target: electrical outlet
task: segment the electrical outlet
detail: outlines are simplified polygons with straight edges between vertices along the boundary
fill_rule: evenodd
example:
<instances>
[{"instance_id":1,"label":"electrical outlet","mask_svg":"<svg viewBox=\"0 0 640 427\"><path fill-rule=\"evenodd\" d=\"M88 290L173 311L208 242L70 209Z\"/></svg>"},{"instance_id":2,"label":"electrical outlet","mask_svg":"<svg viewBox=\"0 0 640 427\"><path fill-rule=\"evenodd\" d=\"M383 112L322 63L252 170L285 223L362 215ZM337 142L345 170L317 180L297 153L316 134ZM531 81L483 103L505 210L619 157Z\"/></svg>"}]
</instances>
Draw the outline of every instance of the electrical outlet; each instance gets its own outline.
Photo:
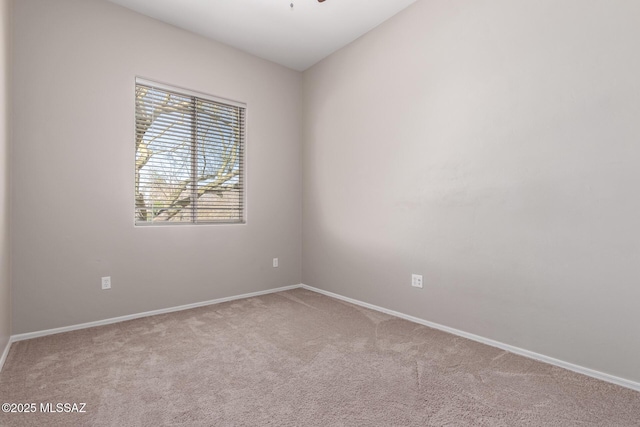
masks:
<instances>
[{"instance_id":1,"label":"electrical outlet","mask_svg":"<svg viewBox=\"0 0 640 427\"><path fill-rule=\"evenodd\" d=\"M274 268L278 268L279 267L279 263L278 258L273 258L273 266Z\"/></svg>"},{"instance_id":2,"label":"electrical outlet","mask_svg":"<svg viewBox=\"0 0 640 427\"><path fill-rule=\"evenodd\" d=\"M106 290L111 289L111 277L109 276L105 276L107 277L102 277L101 280L102 290Z\"/></svg>"},{"instance_id":3,"label":"electrical outlet","mask_svg":"<svg viewBox=\"0 0 640 427\"><path fill-rule=\"evenodd\" d=\"M423 288L423 276L421 275L416 274L412 274L412 281L411 283L412 287L421 288Z\"/></svg>"}]
</instances>

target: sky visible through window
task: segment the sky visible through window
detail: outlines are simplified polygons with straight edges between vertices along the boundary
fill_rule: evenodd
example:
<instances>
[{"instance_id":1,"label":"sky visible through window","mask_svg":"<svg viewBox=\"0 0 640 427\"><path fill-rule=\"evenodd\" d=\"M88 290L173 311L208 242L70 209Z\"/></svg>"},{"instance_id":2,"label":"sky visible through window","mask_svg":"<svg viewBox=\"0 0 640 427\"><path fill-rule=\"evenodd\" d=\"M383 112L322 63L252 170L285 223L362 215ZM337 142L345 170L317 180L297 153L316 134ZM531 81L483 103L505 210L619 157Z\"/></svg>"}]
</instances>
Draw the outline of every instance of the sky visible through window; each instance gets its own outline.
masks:
<instances>
[{"instance_id":1,"label":"sky visible through window","mask_svg":"<svg viewBox=\"0 0 640 427\"><path fill-rule=\"evenodd\" d=\"M136 88L136 222L241 222L243 218L242 175L243 171L244 109L234 106L197 98L138 84Z\"/></svg>"}]
</instances>

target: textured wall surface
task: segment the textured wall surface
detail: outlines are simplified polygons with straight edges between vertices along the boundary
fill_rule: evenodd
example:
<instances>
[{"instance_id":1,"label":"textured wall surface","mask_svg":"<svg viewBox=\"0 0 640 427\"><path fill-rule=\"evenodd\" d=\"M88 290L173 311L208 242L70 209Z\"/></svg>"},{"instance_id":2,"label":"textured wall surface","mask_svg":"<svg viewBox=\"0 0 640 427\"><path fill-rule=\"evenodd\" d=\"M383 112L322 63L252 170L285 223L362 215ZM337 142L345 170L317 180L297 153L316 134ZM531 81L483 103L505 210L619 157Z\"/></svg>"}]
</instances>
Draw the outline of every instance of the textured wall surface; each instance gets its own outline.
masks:
<instances>
[{"instance_id":1,"label":"textured wall surface","mask_svg":"<svg viewBox=\"0 0 640 427\"><path fill-rule=\"evenodd\" d=\"M10 196L9 185L9 139L10 85L9 81L10 75L10 54L11 50L10 25L10 0L1 0L0 5L0 357L4 351L11 335L11 297L9 264L9 200Z\"/></svg>"},{"instance_id":2,"label":"textured wall surface","mask_svg":"<svg viewBox=\"0 0 640 427\"><path fill-rule=\"evenodd\" d=\"M502 0L487 2L422 0L305 72L303 82L304 105L303 132L303 283L624 378L640 382L640 199L638 195L640 147L640 2L580 0L521 2ZM424 290L410 287L411 273L424 274Z\"/></svg>"},{"instance_id":3,"label":"textured wall surface","mask_svg":"<svg viewBox=\"0 0 640 427\"><path fill-rule=\"evenodd\" d=\"M301 265L300 105L301 74L130 11L103 0L28 0L15 3L15 93L13 173L13 270L14 334L53 328L300 283ZM163 227L134 227L134 79L138 76L247 103L247 224ZM100 276L112 276L112 290L101 291ZM280 268L271 268L272 257L280 257Z\"/></svg>"},{"instance_id":4,"label":"textured wall surface","mask_svg":"<svg viewBox=\"0 0 640 427\"><path fill-rule=\"evenodd\" d=\"M624 378L640 382L640 315L636 306L640 296L640 204L635 183L640 182L640 80L640 3L621 0L511 2L421 1L304 73L300 74L142 16L102 0L20 0L14 5L12 149L11 262L14 335L282 286L300 282ZM133 227L133 89L136 75L248 103L248 224L228 226ZM7 166L1 184L0 345L9 332ZM2 2L4 58L8 53L8 2ZM5 111L0 160L7 165L7 115ZM410 273L424 274L425 289L410 288ZM112 275L113 290L100 291L100 276ZM6 68L0 106L7 104ZM280 268L271 269L271 257L280 257Z\"/></svg>"}]
</instances>

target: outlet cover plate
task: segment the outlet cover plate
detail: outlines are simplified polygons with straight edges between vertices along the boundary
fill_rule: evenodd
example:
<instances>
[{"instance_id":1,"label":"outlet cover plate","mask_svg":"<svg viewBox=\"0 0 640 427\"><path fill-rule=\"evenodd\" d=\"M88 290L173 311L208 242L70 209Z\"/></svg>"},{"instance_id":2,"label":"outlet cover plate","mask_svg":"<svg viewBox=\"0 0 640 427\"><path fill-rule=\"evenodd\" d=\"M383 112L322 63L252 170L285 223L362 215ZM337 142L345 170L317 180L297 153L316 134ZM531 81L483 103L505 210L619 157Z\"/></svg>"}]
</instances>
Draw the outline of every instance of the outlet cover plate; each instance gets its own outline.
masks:
<instances>
[{"instance_id":1,"label":"outlet cover plate","mask_svg":"<svg viewBox=\"0 0 640 427\"><path fill-rule=\"evenodd\" d=\"M421 275L416 274L412 274L412 281L411 283L412 287L421 288L423 288L423 276Z\"/></svg>"}]
</instances>

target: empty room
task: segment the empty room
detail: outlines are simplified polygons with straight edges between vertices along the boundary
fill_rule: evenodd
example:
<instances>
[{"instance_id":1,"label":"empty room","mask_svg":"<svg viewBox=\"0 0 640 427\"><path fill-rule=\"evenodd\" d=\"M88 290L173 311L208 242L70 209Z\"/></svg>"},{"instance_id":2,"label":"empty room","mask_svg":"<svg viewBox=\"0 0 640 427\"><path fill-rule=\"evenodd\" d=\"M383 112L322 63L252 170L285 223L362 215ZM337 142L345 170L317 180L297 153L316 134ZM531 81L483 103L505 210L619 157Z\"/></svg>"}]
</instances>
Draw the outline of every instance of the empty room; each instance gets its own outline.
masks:
<instances>
[{"instance_id":1,"label":"empty room","mask_svg":"<svg viewBox=\"0 0 640 427\"><path fill-rule=\"evenodd\" d=\"M0 0L0 426L640 426L640 101L640 2L631 0Z\"/></svg>"}]
</instances>

